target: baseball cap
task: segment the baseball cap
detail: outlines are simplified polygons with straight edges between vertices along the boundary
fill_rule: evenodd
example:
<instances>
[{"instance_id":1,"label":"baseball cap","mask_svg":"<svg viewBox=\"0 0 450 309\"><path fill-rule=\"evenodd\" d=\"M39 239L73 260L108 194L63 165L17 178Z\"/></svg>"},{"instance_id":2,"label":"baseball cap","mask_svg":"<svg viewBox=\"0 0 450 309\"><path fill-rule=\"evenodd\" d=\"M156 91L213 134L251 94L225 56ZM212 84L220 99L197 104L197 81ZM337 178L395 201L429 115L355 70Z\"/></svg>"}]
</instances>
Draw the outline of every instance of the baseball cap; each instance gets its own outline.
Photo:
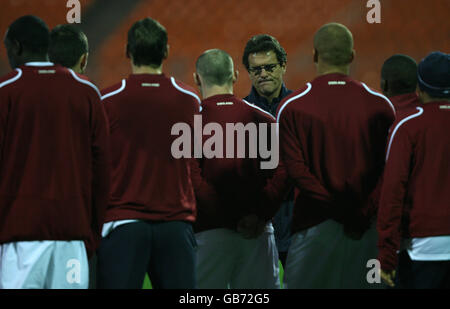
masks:
<instances>
[{"instance_id":1,"label":"baseball cap","mask_svg":"<svg viewBox=\"0 0 450 309\"><path fill-rule=\"evenodd\" d=\"M437 51L436 51L431 53L420 62L418 68L418 83L421 90L429 94L430 96L438 98L450 98L450 55Z\"/></svg>"}]
</instances>

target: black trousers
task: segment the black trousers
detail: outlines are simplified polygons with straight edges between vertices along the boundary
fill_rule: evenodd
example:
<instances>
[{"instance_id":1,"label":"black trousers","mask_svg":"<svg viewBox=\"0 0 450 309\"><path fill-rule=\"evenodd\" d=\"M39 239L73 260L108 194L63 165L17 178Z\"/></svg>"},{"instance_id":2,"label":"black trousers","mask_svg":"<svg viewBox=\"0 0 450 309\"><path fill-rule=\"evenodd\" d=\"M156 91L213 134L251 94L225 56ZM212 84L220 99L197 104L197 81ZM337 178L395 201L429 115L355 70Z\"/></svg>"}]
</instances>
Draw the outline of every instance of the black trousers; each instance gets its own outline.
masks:
<instances>
[{"instance_id":1,"label":"black trousers","mask_svg":"<svg viewBox=\"0 0 450 309\"><path fill-rule=\"evenodd\" d=\"M450 289L450 261L415 261L411 260L406 250L399 253L399 261L395 283L397 288L404 289Z\"/></svg>"},{"instance_id":2,"label":"black trousers","mask_svg":"<svg viewBox=\"0 0 450 309\"><path fill-rule=\"evenodd\" d=\"M140 221L119 226L103 239L97 252L98 263L97 268L97 287L101 289L141 289L147 272L154 289L194 289L196 282L196 242L191 223L178 221L166 222L154 222Z\"/></svg>"}]
</instances>

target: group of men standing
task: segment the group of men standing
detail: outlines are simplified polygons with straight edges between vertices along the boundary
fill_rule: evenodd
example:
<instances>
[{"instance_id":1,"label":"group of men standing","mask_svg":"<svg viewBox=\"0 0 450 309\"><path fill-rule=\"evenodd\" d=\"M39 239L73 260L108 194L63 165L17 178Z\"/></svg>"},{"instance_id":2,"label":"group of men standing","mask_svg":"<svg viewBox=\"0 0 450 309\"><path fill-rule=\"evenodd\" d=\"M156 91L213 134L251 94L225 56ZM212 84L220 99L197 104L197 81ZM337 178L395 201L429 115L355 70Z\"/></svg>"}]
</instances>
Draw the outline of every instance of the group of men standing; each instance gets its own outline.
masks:
<instances>
[{"instance_id":1,"label":"group of men standing","mask_svg":"<svg viewBox=\"0 0 450 309\"><path fill-rule=\"evenodd\" d=\"M409 56L395 55L386 61L381 71L383 95L350 77L350 66L355 56L352 33L344 26L336 23L325 24L315 33L313 58L318 76L297 91L288 90L283 81L287 66L287 53L276 39L266 34L253 36L246 44L242 60L252 82L252 90L245 99L233 95L233 85L239 78L232 59L224 50L209 49L197 58L194 80L201 93L201 100L194 88L164 74L163 62L169 55L167 32L161 24L150 18L139 20L129 29L126 53L131 62L132 74L118 83L101 91L82 74L88 62L88 43L85 34L70 25L58 26L50 32L43 21L33 16L23 16L8 27L4 42L13 71L0 80L0 288L87 288L89 283L89 259L96 288L140 288L147 273L154 288L280 288L278 259L285 269L285 288L361 288L380 287L367 282L367 261L377 258L381 261L381 276L387 285L401 287L450 287L450 166L448 162L450 122L450 55L439 52L430 53L419 65ZM193 128L195 115L202 115L204 123L258 125L258 137L277 138L281 161L275 170L262 170L260 164L265 158L245 156L174 158L172 151L174 143L173 125L183 122ZM259 144L249 134L242 139L231 139L250 151ZM67 277L68 260L79 262L80 274L74 278ZM277 123L277 137L263 130ZM230 140L227 132L222 136L224 148L234 147L224 141ZM205 144L212 142L204 136L192 142Z\"/></svg>"}]
</instances>

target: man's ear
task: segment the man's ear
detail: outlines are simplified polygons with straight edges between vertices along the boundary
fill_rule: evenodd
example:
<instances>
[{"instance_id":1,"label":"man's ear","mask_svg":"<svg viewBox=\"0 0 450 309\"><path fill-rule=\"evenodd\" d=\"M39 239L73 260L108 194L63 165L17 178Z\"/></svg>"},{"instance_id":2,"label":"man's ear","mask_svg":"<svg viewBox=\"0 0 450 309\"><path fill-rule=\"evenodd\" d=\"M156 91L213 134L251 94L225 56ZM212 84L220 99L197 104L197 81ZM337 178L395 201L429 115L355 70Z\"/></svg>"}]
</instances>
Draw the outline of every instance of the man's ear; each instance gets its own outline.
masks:
<instances>
[{"instance_id":1,"label":"man's ear","mask_svg":"<svg viewBox=\"0 0 450 309\"><path fill-rule=\"evenodd\" d=\"M381 79L380 86L383 93L383 94L387 96L389 89L389 85L387 80L383 79Z\"/></svg>"},{"instance_id":2,"label":"man's ear","mask_svg":"<svg viewBox=\"0 0 450 309\"><path fill-rule=\"evenodd\" d=\"M319 56L317 49L314 49L313 52L313 59L314 63L316 63L317 65Z\"/></svg>"},{"instance_id":3,"label":"man's ear","mask_svg":"<svg viewBox=\"0 0 450 309\"><path fill-rule=\"evenodd\" d=\"M233 84L237 82L236 81L238 80L239 75L239 71L237 70L235 70L233 74Z\"/></svg>"},{"instance_id":4,"label":"man's ear","mask_svg":"<svg viewBox=\"0 0 450 309\"><path fill-rule=\"evenodd\" d=\"M167 43L166 48L164 55L164 59L167 59L169 55L170 49L170 45L168 44Z\"/></svg>"},{"instance_id":5,"label":"man's ear","mask_svg":"<svg viewBox=\"0 0 450 309\"><path fill-rule=\"evenodd\" d=\"M194 71L193 76L193 77L195 84L199 87L201 87L201 81L199 76L196 71L195 73Z\"/></svg>"},{"instance_id":6,"label":"man's ear","mask_svg":"<svg viewBox=\"0 0 450 309\"><path fill-rule=\"evenodd\" d=\"M351 57L349 63L352 63L354 61L356 54L356 52L353 48L351 55Z\"/></svg>"},{"instance_id":7,"label":"man's ear","mask_svg":"<svg viewBox=\"0 0 450 309\"><path fill-rule=\"evenodd\" d=\"M90 54L86 53L81 56L80 65L80 69L83 75L84 71L85 72L88 62L88 55Z\"/></svg>"},{"instance_id":8,"label":"man's ear","mask_svg":"<svg viewBox=\"0 0 450 309\"><path fill-rule=\"evenodd\" d=\"M126 48L126 55L127 59L131 59L130 51L129 46L127 43Z\"/></svg>"},{"instance_id":9,"label":"man's ear","mask_svg":"<svg viewBox=\"0 0 450 309\"><path fill-rule=\"evenodd\" d=\"M281 68L283 72L283 76L286 72L287 64L285 63L281 65Z\"/></svg>"},{"instance_id":10,"label":"man's ear","mask_svg":"<svg viewBox=\"0 0 450 309\"><path fill-rule=\"evenodd\" d=\"M10 40L11 46L11 50L15 56L21 56L23 53L23 46L19 41L15 40L11 41Z\"/></svg>"},{"instance_id":11,"label":"man's ear","mask_svg":"<svg viewBox=\"0 0 450 309\"><path fill-rule=\"evenodd\" d=\"M419 86L418 88L417 86L417 93L419 98L422 103L424 103L428 101L429 99L429 97L426 92L422 91Z\"/></svg>"}]
</instances>

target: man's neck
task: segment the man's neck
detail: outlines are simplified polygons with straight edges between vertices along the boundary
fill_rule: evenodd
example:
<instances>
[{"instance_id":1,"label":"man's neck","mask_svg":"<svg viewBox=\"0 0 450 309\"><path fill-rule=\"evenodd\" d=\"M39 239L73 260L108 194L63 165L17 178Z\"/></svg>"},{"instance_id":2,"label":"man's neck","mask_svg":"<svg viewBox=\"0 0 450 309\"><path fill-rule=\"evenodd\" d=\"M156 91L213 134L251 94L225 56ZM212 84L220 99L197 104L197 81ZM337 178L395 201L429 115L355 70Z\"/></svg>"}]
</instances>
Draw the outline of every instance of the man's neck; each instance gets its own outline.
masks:
<instances>
[{"instance_id":1,"label":"man's neck","mask_svg":"<svg viewBox=\"0 0 450 309\"><path fill-rule=\"evenodd\" d=\"M162 69L162 65L158 67L144 66L135 66L133 63L132 66L132 73L135 74L162 74L163 70Z\"/></svg>"},{"instance_id":2,"label":"man's neck","mask_svg":"<svg viewBox=\"0 0 450 309\"><path fill-rule=\"evenodd\" d=\"M350 67L349 65L341 66L331 66L320 62L316 64L317 72L317 74L320 76L331 74L340 74L347 75L347 77L350 73Z\"/></svg>"},{"instance_id":3,"label":"man's neck","mask_svg":"<svg viewBox=\"0 0 450 309\"><path fill-rule=\"evenodd\" d=\"M436 102L449 102L450 104L450 98L435 98L429 97L427 98L422 98L422 103L424 104Z\"/></svg>"},{"instance_id":4,"label":"man's neck","mask_svg":"<svg viewBox=\"0 0 450 309\"><path fill-rule=\"evenodd\" d=\"M389 98L393 98L403 96L409 95L410 96L416 95L415 91L404 92L400 93L394 93L389 91L387 92L383 92L384 95Z\"/></svg>"},{"instance_id":5,"label":"man's neck","mask_svg":"<svg viewBox=\"0 0 450 309\"><path fill-rule=\"evenodd\" d=\"M31 56L24 57L18 64L18 66L20 66L30 62L49 62L49 58L47 55L43 56L29 55Z\"/></svg>"},{"instance_id":6,"label":"man's neck","mask_svg":"<svg viewBox=\"0 0 450 309\"><path fill-rule=\"evenodd\" d=\"M202 95L203 99L206 99L213 96L220 95L224 95L228 94L233 95L233 87L231 86L212 86L210 87L203 87L201 90Z\"/></svg>"},{"instance_id":7,"label":"man's neck","mask_svg":"<svg viewBox=\"0 0 450 309\"><path fill-rule=\"evenodd\" d=\"M84 74L84 70L82 69L80 65L76 65L70 69L74 70L73 71L79 74Z\"/></svg>"}]
</instances>

